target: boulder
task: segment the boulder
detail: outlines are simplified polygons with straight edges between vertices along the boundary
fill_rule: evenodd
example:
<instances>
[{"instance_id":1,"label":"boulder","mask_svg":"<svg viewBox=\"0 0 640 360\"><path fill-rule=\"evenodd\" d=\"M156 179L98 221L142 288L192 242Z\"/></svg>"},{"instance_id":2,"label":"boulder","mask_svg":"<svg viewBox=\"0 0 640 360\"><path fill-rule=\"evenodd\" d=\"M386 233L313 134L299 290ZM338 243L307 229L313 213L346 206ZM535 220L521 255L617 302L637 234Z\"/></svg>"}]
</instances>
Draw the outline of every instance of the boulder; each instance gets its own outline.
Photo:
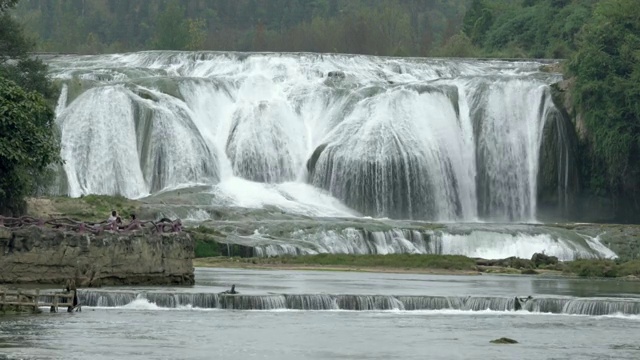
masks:
<instances>
[{"instance_id":1,"label":"boulder","mask_svg":"<svg viewBox=\"0 0 640 360\"><path fill-rule=\"evenodd\" d=\"M329 71L327 77L330 78L344 79L346 75L345 74L343 71Z\"/></svg>"},{"instance_id":2,"label":"boulder","mask_svg":"<svg viewBox=\"0 0 640 360\"><path fill-rule=\"evenodd\" d=\"M515 340L510 338L504 337L498 339L492 340L489 342L496 344L516 344L519 342Z\"/></svg>"}]
</instances>

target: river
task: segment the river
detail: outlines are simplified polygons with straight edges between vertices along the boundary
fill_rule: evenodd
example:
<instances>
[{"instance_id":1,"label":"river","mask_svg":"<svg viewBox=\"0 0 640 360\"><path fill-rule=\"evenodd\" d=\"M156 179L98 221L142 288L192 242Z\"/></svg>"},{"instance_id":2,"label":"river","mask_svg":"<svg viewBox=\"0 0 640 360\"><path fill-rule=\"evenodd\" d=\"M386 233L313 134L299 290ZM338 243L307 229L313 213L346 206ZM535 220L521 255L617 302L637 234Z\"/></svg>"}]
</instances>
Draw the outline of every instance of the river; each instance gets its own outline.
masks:
<instances>
[{"instance_id":1,"label":"river","mask_svg":"<svg viewBox=\"0 0 640 360\"><path fill-rule=\"evenodd\" d=\"M0 359L356 359L466 359L480 356L495 359L636 359L640 357L637 335L640 330L640 282L516 276L442 276L418 274L387 274L354 272L205 269L197 268L194 287L161 288L121 287L82 291L80 298L85 305L81 312L0 317ZM514 296L533 297L524 304L524 310L513 311ZM520 343L512 345L490 344L491 339L509 336ZM217 295L236 284L239 295Z\"/></svg>"}]
</instances>

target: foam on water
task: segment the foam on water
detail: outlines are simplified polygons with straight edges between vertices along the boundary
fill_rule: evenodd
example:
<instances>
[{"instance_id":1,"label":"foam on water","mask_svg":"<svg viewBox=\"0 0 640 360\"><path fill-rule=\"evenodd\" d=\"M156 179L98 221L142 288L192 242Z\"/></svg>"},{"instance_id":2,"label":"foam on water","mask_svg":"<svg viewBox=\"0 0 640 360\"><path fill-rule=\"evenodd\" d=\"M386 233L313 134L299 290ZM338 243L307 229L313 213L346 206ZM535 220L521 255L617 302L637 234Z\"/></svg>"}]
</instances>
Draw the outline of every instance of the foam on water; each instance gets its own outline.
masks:
<instances>
[{"instance_id":1,"label":"foam on water","mask_svg":"<svg viewBox=\"0 0 640 360\"><path fill-rule=\"evenodd\" d=\"M290 182L278 184L268 184L250 181L237 177L230 177L213 187L212 192L218 200L218 204L223 204L249 208L255 208L259 209L265 206L274 206L289 212L317 216L333 216L348 217L355 216L357 213L344 205L338 200L325 192L307 184L296 182Z\"/></svg>"}]
</instances>

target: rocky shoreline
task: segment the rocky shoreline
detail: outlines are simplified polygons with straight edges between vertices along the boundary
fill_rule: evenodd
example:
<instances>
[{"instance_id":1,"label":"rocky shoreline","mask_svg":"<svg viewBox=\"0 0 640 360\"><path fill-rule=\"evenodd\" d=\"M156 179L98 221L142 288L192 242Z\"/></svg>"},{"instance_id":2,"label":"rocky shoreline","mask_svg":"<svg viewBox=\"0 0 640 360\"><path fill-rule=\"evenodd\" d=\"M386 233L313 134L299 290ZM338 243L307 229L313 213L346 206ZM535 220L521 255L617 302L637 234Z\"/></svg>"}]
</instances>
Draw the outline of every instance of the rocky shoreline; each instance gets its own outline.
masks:
<instances>
[{"instance_id":1,"label":"rocky shoreline","mask_svg":"<svg viewBox=\"0 0 640 360\"><path fill-rule=\"evenodd\" d=\"M189 234L183 232L154 234L138 231L123 233L106 231L98 235L90 233L80 233L34 226L12 230L0 227L0 284L63 284L69 280L74 280L78 287L94 287L111 285L194 285L193 259L194 255L194 243Z\"/></svg>"}]
</instances>

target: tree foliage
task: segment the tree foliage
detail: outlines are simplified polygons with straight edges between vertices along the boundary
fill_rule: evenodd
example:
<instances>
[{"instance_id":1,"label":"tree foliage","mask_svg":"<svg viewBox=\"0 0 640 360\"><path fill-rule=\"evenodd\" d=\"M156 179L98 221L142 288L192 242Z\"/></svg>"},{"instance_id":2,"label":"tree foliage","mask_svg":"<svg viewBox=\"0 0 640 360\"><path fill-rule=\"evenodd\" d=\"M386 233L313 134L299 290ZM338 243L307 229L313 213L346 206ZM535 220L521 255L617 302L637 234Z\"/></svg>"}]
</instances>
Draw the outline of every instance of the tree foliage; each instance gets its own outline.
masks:
<instances>
[{"instance_id":1,"label":"tree foliage","mask_svg":"<svg viewBox=\"0 0 640 360\"><path fill-rule=\"evenodd\" d=\"M592 186L603 192L618 193L638 190L640 170L640 8L636 0L605 0L598 4L594 11L593 16L580 33L577 50L570 60L569 69L576 79L575 88L573 92L574 100L583 114L589 132L592 154L590 163L587 168L588 178L593 179Z\"/></svg>"},{"instance_id":2,"label":"tree foliage","mask_svg":"<svg viewBox=\"0 0 640 360\"><path fill-rule=\"evenodd\" d=\"M15 7L16 3L17 5L18 0L0 0L0 14L11 8Z\"/></svg>"},{"instance_id":3,"label":"tree foliage","mask_svg":"<svg viewBox=\"0 0 640 360\"><path fill-rule=\"evenodd\" d=\"M387 55L427 55L458 32L468 0L233 0L204 1L200 0L123 0L22 0L16 10L29 33L38 39L38 51L86 53L115 52L157 49L180 50L273 51L301 51L336 52Z\"/></svg>"},{"instance_id":4,"label":"tree foliage","mask_svg":"<svg viewBox=\"0 0 640 360\"><path fill-rule=\"evenodd\" d=\"M574 51L575 37L591 14L593 6L598 0L571 1L567 0L526 0L522 2L516 1L492 0L473 0L463 20L463 31L471 39L472 43L481 49L485 56L531 57L536 58L566 58Z\"/></svg>"},{"instance_id":5,"label":"tree foliage","mask_svg":"<svg viewBox=\"0 0 640 360\"><path fill-rule=\"evenodd\" d=\"M24 37L21 27L5 10L16 1L1 1L0 6L0 68L0 213L17 215L24 211L24 197L30 194L41 181L49 165L59 161L59 145L54 133L54 115L49 102L44 97L53 95L52 87L46 76L46 67L42 62L27 56L33 44Z\"/></svg>"},{"instance_id":6,"label":"tree foliage","mask_svg":"<svg viewBox=\"0 0 640 360\"><path fill-rule=\"evenodd\" d=\"M40 93L26 91L10 80L0 77L0 213L21 214L24 209L24 197L29 195L36 183L37 178L47 169L48 165L58 160L59 146L52 130L54 117L50 107Z\"/></svg>"}]
</instances>

